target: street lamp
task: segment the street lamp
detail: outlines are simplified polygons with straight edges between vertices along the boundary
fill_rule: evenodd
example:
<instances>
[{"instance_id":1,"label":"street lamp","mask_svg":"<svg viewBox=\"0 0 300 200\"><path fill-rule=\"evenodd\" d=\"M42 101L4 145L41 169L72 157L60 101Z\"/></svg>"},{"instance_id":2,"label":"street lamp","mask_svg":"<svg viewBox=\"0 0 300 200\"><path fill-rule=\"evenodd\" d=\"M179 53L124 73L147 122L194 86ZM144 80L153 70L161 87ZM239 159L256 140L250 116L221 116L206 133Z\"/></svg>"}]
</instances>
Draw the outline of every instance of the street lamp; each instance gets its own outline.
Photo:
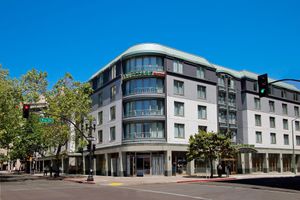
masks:
<instances>
[{"instance_id":1,"label":"street lamp","mask_svg":"<svg viewBox=\"0 0 300 200\"><path fill-rule=\"evenodd\" d=\"M92 141L95 141L95 137L92 136L92 132L95 132L96 128L96 120L94 119L93 121L86 119L85 122L85 131L89 132L88 133L88 137L86 138L88 141L89 158L89 174L87 178L87 181L94 181L93 176L93 167L92 150Z\"/></svg>"},{"instance_id":2,"label":"street lamp","mask_svg":"<svg viewBox=\"0 0 300 200\"><path fill-rule=\"evenodd\" d=\"M296 167L296 161L295 152L295 148L294 139L295 141L294 136L294 121L295 121L300 118L298 117L294 119L293 119L291 123L292 123L292 149L293 153L292 158L292 163L294 171L295 176L296 174L296 170L297 172Z\"/></svg>"}]
</instances>

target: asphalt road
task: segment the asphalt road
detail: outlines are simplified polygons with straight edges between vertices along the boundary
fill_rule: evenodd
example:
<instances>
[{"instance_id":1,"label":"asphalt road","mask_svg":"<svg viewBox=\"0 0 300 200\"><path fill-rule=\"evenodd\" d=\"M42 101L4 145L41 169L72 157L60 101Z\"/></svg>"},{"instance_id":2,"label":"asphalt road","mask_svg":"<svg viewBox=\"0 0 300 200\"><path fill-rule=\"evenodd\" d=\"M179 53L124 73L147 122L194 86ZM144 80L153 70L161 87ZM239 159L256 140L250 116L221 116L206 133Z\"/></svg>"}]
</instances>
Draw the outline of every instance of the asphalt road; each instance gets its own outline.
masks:
<instances>
[{"instance_id":1,"label":"asphalt road","mask_svg":"<svg viewBox=\"0 0 300 200\"><path fill-rule=\"evenodd\" d=\"M138 200L154 200L158 199L163 200L180 200L189 200L193 199L208 200L259 200L283 200L300 200L300 192L296 190L281 190L257 186L253 188L253 187L244 184L226 183L187 183L158 184L131 186L118 186L96 185L82 184L56 180L25 180L27 181L11 182L4 182L0 183L1 200L75 200L97 199L98 200L119 200L123 199Z\"/></svg>"}]
</instances>

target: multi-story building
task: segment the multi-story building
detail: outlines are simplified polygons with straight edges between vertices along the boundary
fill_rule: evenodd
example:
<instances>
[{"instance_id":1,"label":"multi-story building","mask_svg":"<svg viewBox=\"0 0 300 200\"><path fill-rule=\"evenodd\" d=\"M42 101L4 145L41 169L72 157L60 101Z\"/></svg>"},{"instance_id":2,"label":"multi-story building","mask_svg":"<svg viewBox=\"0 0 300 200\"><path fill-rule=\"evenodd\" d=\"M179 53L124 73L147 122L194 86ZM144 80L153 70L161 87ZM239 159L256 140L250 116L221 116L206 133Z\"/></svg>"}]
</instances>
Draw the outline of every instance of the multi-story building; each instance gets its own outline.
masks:
<instances>
[{"instance_id":1,"label":"multi-story building","mask_svg":"<svg viewBox=\"0 0 300 200\"><path fill-rule=\"evenodd\" d=\"M189 136L194 134L201 130L212 131L218 133L232 133L232 141L238 144L250 145L254 147L255 152L241 152L232 160L233 172L240 173L279 171L277 172L291 171L292 145L293 140L296 149L298 170L300 170L300 128L299 121L293 119L299 117L300 97L300 91L292 85L284 83L274 83L270 89L269 97L260 99L258 96L257 75L247 71L236 71L210 63L204 58L157 44L140 44L130 48L110 62L90 78L93 89L91 115L98 120L94 137L97 137L94 167L96 174L103 175L131 176L140 175L171 175L175 173L194 173L201 172L206 166L205 161L199 161L187 163L186 156ZM294 140L292 136L292 120L294 123ZM88 159L84 159L87 164Z\"/></svg>"}]
</instances>

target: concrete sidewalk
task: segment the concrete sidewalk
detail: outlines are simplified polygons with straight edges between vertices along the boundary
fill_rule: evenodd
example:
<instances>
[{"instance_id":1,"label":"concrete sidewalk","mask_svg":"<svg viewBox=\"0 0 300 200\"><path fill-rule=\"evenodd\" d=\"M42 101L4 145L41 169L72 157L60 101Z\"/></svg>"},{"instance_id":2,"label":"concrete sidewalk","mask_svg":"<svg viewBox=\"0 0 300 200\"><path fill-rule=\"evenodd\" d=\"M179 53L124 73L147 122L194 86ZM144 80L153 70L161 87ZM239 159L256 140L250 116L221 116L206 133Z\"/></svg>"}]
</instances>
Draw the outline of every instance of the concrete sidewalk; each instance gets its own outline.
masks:
<instances>
[{"instance_id":1,"label":"concrete sidewalk","mask_svg":"<svg viewBox=\"0 0 300 200\"><path fill-rule=\"evenodd\" d=\"M222 178L213 177L215 178L206 178L203 176L184 176L180 175L167 177L165 176L155 176L133 177L123 177L101 176L94 176L94 182L86 182L87 176L85 175L62 175L63 180L68 181L80 183L85 183L116 186L125 185L131 185L152 184L175 183L179 183L202 182L225 181L239 179L263 178L274 177L292 177L296 175L289 173L270 173L266 174L260 173L262 174L248 174L244 175L240 174L236 175L231 175L230 177L226 177L224 174ZM43 176L43 174L35 174L35 176Z\"/></svg>"}]
</instances>

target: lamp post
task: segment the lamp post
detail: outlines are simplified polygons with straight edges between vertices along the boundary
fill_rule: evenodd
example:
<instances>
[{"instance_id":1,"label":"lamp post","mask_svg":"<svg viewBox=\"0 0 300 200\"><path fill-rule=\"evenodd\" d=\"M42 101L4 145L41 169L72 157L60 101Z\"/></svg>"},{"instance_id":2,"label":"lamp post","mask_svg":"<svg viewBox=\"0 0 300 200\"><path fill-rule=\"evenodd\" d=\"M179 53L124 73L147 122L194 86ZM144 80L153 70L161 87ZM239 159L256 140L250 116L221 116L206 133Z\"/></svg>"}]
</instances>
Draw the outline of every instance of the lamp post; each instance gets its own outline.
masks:
<instances>
[{"instance_id":1,"label":"lamp post","mask_svg":"<svg viewBox=\"0 0 300 200\"><path fill-rule=\"evenodd\" d=\"M296 174L296 162L295 151L295 147L294 140L295 142L294 133L294 121L295 121L300 118L298 117L292 120L292 152L293 150L292 155L293 153L292 158L292 162L294 174Z\"/></svg>"},{"instance_id":2,"label":"lamp post","mask_svg":"<svg viewBox=\"0 0 300 200\"><path fill-rule=\"evenodd\" d=\"M93 121L85 119L85 131L89 132L88 133L88 137L86 138L88 141L89 158L89 174L87 178L87 181L94 181L93 176L93 167L92 150L92 141L95 141L95 139L92 135L92 132L96 130L96 122L94 119Z\"/></svg>"}]
</instances>

